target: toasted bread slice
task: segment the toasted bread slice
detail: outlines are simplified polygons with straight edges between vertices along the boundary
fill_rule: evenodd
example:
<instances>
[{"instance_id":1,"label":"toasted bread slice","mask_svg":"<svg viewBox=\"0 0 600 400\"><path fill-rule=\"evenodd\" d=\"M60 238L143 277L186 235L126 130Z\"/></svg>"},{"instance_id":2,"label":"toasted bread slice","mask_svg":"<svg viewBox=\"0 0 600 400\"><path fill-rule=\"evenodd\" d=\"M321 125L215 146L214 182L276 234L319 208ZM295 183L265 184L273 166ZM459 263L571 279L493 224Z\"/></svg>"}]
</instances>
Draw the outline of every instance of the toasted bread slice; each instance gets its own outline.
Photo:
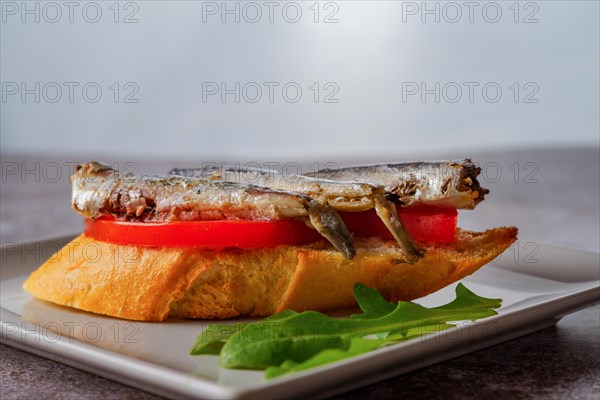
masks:
<instances>
[{"instance_id":1,"label":"toasted bread slice","mask_svg":"<svg viewBox=\"0 0 600 400\"><path fill-rule=\"evenodd\" d=\"M286 309L323 311L354 306L353 285L360 282L377 289L390 301L415 299L433 292L472 273L499 255L516 240L517 228L505 227L478 233L458 230L454 243L426 245L427 255L415 264L406 264L395 242L373 238L354 240L358 255L350 261L324 241L305 246L284 246L247 250L236 249L212 250L193 248L163 248L120 245L97 241L81 234L55 254L26 280L23 288L36 297L58 304L126 319L145 321L163 321L169 317L186 318L221 319L245 315L266 316Z\"/></svg>"}]
</instances>

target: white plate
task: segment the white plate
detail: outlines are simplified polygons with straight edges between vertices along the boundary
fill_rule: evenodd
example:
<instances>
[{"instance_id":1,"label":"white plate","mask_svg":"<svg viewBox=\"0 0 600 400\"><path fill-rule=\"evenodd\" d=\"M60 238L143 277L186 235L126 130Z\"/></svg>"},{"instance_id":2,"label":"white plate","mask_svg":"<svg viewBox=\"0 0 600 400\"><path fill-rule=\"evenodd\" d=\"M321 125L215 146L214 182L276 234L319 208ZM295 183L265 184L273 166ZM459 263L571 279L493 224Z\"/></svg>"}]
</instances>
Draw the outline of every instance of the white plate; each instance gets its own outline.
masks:
<instances>
[{"instance_id":1,"label":"white plate","mask_svg":"<svg viewBox=\"0 0 600 400\"><path fill-rule=\"evenodd\" d=\"M517 243L498 259L463 281L474 292L484 297L503 298L503 304L497 316L377 350L361 356L265 382L262 371L227 370L219 367L216 356L191 357L187 353L195 338L208 325L206 321L177 320L160 323L141 323L100 316L36 300L21 290L21 285L27 275L71 238L51 240L1 248L1 341L7 344L160 395L195 398L290 398L309 394L325 396L348 390L429 365L529 333L555 323L562 316L600 299L600 255L527 242ZM454 284L416 302L428 306L443 304L454 298Z\"/></svg>"}]
</instances>

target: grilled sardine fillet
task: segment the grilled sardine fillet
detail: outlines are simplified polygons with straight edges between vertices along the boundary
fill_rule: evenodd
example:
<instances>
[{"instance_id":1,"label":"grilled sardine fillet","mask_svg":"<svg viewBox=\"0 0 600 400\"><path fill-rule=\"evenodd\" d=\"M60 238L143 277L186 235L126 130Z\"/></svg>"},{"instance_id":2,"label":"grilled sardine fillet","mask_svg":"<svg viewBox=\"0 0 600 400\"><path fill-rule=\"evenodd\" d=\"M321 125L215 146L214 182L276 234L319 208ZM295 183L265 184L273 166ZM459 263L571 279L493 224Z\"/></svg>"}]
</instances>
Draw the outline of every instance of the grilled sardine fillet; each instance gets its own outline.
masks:
<instances>
[{"instance_id":1,"label":"grilled sardine fillet","mask_svg":"<svg viewBox=\"0 0 600 400\"><path fill-rule=\"evenodd\" d=\"M197 168L175 168L169 171L169 175L201 178L206 180L249 184L267 188L292 192L309 196L316 200L325 201L338 211L362 211L374 208L374 196L382 190L375 185L358 182L339 182L334 180L322 179L300 175L284 175L276 171L254 168L246 168L225 165L221 166L208 165Z\"/></svg>"},{"instance_id":2,"label":"grilled sardine fillet","mask_svg":"<svg viewBox=\"0 0 600 400\"><path fill-rule=\"evenodd\" d=\"M415 263L423 254L423 250L413 241L404 228L401 221L398 217L395 206L388 201L383 188L372 184L357 182L343 182L299 175L283 175L276 171L251 168L243 168L236 166L221 166L210 165L199 168L175 168L170 171L168 175L203 178L213 181L240 183L245 184L249 183L270 189L283 190L308 196L323 204L329 205L337 211L362 211L374 209L403 250L407 263Z\"/></svg>"},{"instance_id":3,"label":"grilled sardine fillet","mask_svg":"<svg viewBox=\"0 0 600 400\"><path fill-rule=\"evenodd\" d=\"M223 182L213 182L197 178L174 176L165 177L155 176L138 176L131 174L120 174L111 167L97 162L90 162L79 166L77 171L72 177L72 206L74 210L90 218L96 218L106 214L120 219L149 222L184 220L217 220L232 219L255 220L273 220L291 218L303 218L333 245L348 258L352 258L355 253L352 243L352 236L335 210L304 195L247 185Z\"/></svg>"},{"instance_id":4,"label":"grilled sardine fillet","mask_svg":"<svg viewBox=\"0 0 600 400\"><path fill-rule=\"evenodd\" d=\"M469 159L462 161L415 162L392 164L384 164L342 168L334 170L324 170L306 174L308 176L351 182L365 182L384 187L389 199L403 205L410 205L418 203L425 203L451 207L459 209L473 209L479 202L483 201L489 190L482 188L476 178L482 170Z\"/></svg>"}]
</instances>

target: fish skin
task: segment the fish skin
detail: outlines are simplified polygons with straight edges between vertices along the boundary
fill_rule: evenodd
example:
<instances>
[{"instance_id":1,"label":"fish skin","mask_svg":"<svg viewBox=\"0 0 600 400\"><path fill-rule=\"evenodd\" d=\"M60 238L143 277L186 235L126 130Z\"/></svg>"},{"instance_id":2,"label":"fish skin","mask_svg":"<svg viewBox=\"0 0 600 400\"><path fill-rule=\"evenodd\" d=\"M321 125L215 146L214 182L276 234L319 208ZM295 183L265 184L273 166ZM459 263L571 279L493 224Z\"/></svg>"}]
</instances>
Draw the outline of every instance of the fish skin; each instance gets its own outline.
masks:
<instances>
[{"instance_id":1,"label":"fish skin","mask_svg":"<svg viewBox=\"0 0 600 400\"><path fill-rule=\"evenodd\" d=\"M199 168L173 168L167 175L194 177L215 181L230 182L255 185L276 190L283 190L308 196L320 201L326 201L338 211L363 211L374 208L373 193L379 189L372 184L357 182L349 182L342 184L338 181L298 175L284 175L275 171L253 168L242 168L234 166L226 166L218 167L210 165Z\"/></svg>"},{"instance_id":2,"label":"fish skin","mask_svg":"<svg viewBox=\"0 0 600 400\"><path fill-rule=\"evenodd\" d=\"M482 170L469 159L458 161L413 162L390 164L381 164L341 168L333 170L323 170L306 174L308 176L313 176L342 181L357 182L365 182L384 187L389 198L398 203L406 206L418 203L452 207L459 209L472 209L483 200L489 190L481 187L476 178Z\"/></svg>"},{"instance_id":3,"label":"fish skin","mask_svg":"<svg viewBox=\"0 0 600 400\"><path fill-rule=\"evenodd\" d=\"M147 222L198 220L272 220L292 218L304 219L349 259L353 258L355 253L351 238L339 214L331 207L313 207L311 197L303 195L253 186L224 182L216 182L195 178L176 176L144 176L129 174L120 174L108 165L93 161L79 165L71 179L72 185L72 209L89 218L96 218L107 215L124 220Z\"/></svg>"},{"instance_id":4,"label":"fish skin","mask_svg":"<svg viewBox=\"0 0 600 400\"><path fill-rule=\"evenodd\" d=\"M216 220L223 219L252 219L265 220L308 216L307 197L253 186L247 186L218 182L209 182L198 179L181 177L139 176L131 174L122 174L108 166L95 162L82 165L72 177L73 189L72 205L75 210L90 218L94 218L108 214L126 219L152 222L200 219ZM140 206L146 206L142 214L138 210Z\"/></svg>"}]
</instances>

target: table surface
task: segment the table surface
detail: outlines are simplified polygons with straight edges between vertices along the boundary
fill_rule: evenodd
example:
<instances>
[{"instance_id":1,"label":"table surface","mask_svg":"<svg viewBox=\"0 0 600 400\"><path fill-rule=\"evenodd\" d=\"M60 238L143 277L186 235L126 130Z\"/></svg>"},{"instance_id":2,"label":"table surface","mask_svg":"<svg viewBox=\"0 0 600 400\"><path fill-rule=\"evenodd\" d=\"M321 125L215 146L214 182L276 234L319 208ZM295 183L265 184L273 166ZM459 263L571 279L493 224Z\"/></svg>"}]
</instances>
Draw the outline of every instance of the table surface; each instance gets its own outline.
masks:
<instances>
[{"instance_id":1,"label":"table surface","mask_svg":"<svg viewBox=\"0 0 600 400\"><path fill-rule=\"evenodd\" d=\"M562 399L567 398L600 399L600 305L595 305L565 317L553 327L455 359L339 395L335 399L448 398L492 397L501 399L538 398ZM475 212L460 213L460 226L472 229L484 229L491 226L514 225L520 227L520 238L598 252L600 245L600 149L569 148L472 154L475 160L479 160L484 168L481 184L492 189L492 194ZM2 189L0 193L0 232L3 244L20 242L77 232L81 230L81 219L69 209L69 190L68 173L74 162L81 161L72 157L53 158L24 155L2 154ZM0 396L4 399L36 398L89 399L158 398L154 395L0 344ZM146 173L161 173L176 165L194 165L184 160L140 162L131 167L127 160L115 160L122 167L137 168ZM341 164L393 161L393 160L364 159L336 160ZM462 156L449 154L442 158Z\"/></svg>"}]
</instances>

